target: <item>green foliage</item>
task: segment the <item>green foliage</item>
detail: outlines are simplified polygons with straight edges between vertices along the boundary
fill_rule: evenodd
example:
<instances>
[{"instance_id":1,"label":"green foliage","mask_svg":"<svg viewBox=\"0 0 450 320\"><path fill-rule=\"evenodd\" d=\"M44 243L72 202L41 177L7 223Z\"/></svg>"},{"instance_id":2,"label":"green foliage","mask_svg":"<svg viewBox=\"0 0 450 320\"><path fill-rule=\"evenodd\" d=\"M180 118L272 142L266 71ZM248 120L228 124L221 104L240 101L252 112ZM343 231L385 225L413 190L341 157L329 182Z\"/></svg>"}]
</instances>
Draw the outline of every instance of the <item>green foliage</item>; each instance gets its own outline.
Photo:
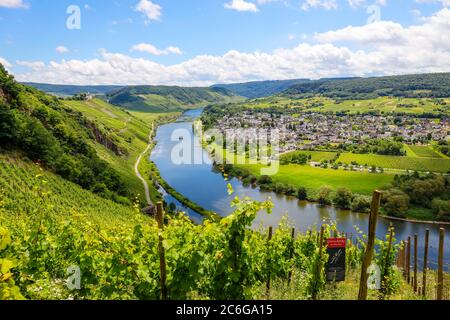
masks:
<instances>
[{"instance_id":1,"label":"green foliage","mask_svg":"<svg viewBox=\"0 0 450 320\"><path fill-rule=\"evenodd\" d=\"M383 208L387 211L388 215L391 215L397 217L404 217L409 208L410 204L410 198L407 194L402 191L398 189L389 189L383 193L382 204Z\"/></svg>"},{"instance_id":2,"label":"green foliage","mask_svg":"<svg viewBox=\"0 0 450 320\"><path fill-rule=\"evenodd\" d=\"M319 204L324 205L329 205L332 203L331 198L332 189L329 187L325 186L320 188L318 195L318 200Z\"/></svg>"},{"instance_id":3,"label":"green foliage","mask_svg":"<svg viewBox=\"0 0 450 320\"><path fill-rule=\"evenodd\" d=\"M345 188L338 188L336 192L333 200L333 204L338 208L343 209L351 209L353 197L353 194L349 189Z\"/></svg>"},{"instance_id":4,"label":"green foliage","mask_svg":"<svg viewBox=\"0 0 450 320\"><path fill-rule=\"evenodd\" d=\"M20 85L2 68L0 72L0 89L6 99L0 102L0 139L3 147L12 150L19 149L32 160L42 163L45 167L78 184L84 188L92 191L110 199L115 199L120 196L129 196L122 180L119 176L107 163L100 159L91 145L92 133L82 115L64 107L56 98L48 96L33 88Z\"/></svg>"},{"instance_id":5,"label":"green foliage","mask_svg":"<svg viewBox=\"0 0 450 320\"><path fill-rule=\"evenodd\" d=\"M308 194L306 188L302 187L301 187L298 189L297 196L299 199L300 200L307 200L308 198Z\"/></svg>"},{"instance_id":6,"label":"green foliage","mask_svg":"<svg viewBox=\"0 0 450 320\"><path fill-rule=\"evenodd\" d=\"M371 99L379 97L388 96L416 98L429 97L433 98L448 97L450 90L450 73L441 73L439 74L430 74L412 75L383 77L363 78L335 79L326 79L299 84L293 86L285 92L285 95L292 97L307 97L320 94L328 97L342 99Z\"/></svg>"},{"instance_id":7,"label":"green foliage","mask_svg":"<svg viewBox=\"0 0 450 320\"><path fill-rule=\"evenodd\" d=\"M225 89L219 88L188 88L164 86L133 86L116 90L107 94L110 103L117 105L129 110L151 112L159 112L178 111L196 106L206 105L213 103L226 103L228 102L242 100L231 92Z\"/></svg>"},{"instance_id":8,"label":"green foliage","mask_svg":"<svg viewBox=\"0 0 450 320\"><path fill-rule=\"evenodd\" d=\"M385 239L376 239L376 245L378 249L375 256L375 260L381 271L381 288L380 293L383 300L394 294L399 290L401 283L401 274L395 266L395 261L400 245L396 245L395 233L393 233L392 239L388 233ZM393 228L391 225L392 230L393 232Z\"/></svg>"}]
</instances>

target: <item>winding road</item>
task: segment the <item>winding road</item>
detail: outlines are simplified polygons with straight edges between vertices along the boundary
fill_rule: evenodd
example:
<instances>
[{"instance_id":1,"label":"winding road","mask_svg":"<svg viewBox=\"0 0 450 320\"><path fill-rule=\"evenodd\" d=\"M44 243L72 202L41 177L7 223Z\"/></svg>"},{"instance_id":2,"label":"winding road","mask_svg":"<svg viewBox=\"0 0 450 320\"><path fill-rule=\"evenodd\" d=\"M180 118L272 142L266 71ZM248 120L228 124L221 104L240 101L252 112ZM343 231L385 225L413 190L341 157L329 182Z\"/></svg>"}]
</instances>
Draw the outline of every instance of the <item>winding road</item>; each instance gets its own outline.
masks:
<instances>
[{"instance_id":1,"label":"winding road","mask_svg":"<svg viewBox=\"0 0 450 320\"><path fill-rule=\"evenodd\" d=\"M146 180L141 174L139 171L139 165L141 161L143 156L150 150L152 143L152 137L154 130L154 123L152 123L152 128L149 135L149 142L146 148L138 157L134 167L135 173L138 178L142 181L144 188L146 199L148 205L153 205L150 195L148 182Z\"/></svg>"}]
</instances>

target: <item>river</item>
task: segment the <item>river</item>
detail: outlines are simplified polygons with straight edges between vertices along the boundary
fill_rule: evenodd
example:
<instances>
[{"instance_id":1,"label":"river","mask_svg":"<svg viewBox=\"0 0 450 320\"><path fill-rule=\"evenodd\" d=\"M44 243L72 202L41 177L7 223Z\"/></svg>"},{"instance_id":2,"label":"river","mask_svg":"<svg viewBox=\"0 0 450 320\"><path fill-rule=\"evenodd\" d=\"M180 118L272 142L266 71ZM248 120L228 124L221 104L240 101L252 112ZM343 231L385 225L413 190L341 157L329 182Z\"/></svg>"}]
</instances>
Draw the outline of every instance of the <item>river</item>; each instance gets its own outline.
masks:
<instances>
[{"instance_id":1,"label":"river","mask_svg":"<svg viewBox=\"0 0 450 320\"><path fill-rule=\"evenodd\" d=\"M184 129L190 134L189 139L198 139L194 134L192 128L192 121L201 115L202 109L187 111L177 122L160 126L157 131L156 138L157 144L151 155L151 160L155 162L163 178L174 188L179 192L206 209L213 211L222 216L228 216L233 210L229 204L235 196L243 197L248 196L255 200L263 201L270 197L275 206L271 215L261 211L254 224L255 228L262 226L277 226L283 217L287 216L291 224L298 230L304 232L314 226L319 226L325 221L336 221L340 231L353 234L357 233L355 226L367 233L368 225L368 215L329 207L323 207L316 204L297 200L296 198L278 195L271 192L262 192L258 188L246 187L237 178L226 182L221 174L214 172L211 163L178 165L171 160L172 149L181 142L177 138L172 140L172 135L175 130ZM425 229L430 229L429 267L433 269L437 268L439 225L434 225L397 221L391 221L380 217L377 227L377 238L385 237L391 223L395 228L396 240L406 240L409 235L412 239L415 234L419 235L418 258L420 269L423 263L423 248ZM445 240L445 252L444 261L446 270L450 272L450 233L447 230ZM202 222L202 217L190 209L182 208L197 223ZM169 203L173 203L181 209L181 204L168 194L164 194L164 199ZM227 188L229 182L236 191L232 196L228 195ZM199 152L203 152L203 158L208 158L207 152L197 146Z\"/></svg>"}]
</instances>

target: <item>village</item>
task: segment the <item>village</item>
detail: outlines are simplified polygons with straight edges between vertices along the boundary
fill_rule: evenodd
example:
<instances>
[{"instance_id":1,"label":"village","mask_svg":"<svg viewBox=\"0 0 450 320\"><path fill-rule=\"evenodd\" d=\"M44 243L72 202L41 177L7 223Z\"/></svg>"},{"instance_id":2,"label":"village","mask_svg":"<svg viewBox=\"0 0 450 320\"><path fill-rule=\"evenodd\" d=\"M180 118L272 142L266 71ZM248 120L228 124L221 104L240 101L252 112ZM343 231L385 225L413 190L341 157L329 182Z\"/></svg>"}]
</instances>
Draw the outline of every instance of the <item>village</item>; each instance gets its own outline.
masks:
<instances>
[{"instance_id":1,"label":"village","mask_svg":"<svg viewBox=\"0 0 450 320\"><path fill-rule=\"evenodd\" d=\"M241 113L219 119L215 128L227 134L238 129L234 136L239 140L248 139L248 134L253 134L254 129L263 130L278 130L280 151L282 153L294 150L305 149L312 149L333 144L337 145L342 144L359 144L369 139L390 139L397 138L408 144L426 144L432 141L450 139L450 118L438 119L421 118L409 116L346 115L335 115L316 113L306 113L299 115L283 115L267 113L258 113L245 111Z\"/></svg>"}]
</instances>

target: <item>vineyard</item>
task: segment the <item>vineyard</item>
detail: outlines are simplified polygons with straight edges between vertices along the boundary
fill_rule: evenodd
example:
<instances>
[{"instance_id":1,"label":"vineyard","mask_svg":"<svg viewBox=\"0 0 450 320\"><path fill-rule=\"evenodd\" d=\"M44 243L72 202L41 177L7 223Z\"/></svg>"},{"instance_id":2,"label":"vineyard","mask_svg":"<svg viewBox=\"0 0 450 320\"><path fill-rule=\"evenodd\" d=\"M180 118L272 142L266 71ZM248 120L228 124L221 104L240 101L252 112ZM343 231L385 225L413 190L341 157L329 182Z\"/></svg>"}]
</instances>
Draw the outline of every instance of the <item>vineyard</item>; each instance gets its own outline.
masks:
<instances>
[{"instance_id":1,"label":"vineyard","mask_svg":"<svg viewBox=\"0 0 450 320\"><path fill-rule=\"evenodd\" d=\"M375 166L385 168L407 170L429 172L435 172L446 173L450 171L450 159L440 158L428 158L408 157L404 157L369 154L360 154L342 153L338 160L339 161L348 164L355 162L361 165Z\"/></svg>"},{"instance_id":2,"label":"vineyard","mask_svg":"<svg viewBox=\"0 0 450 320\"><path fill-rule=\"evenodd\" d=\"M77 186L41 169L38 165L19 159L18 155L10 154L0 157L0 262L1 266L0 299L205 299L330 299L357 299L357 280L365 245L366 236L349 237L346 259L349 277L345 283L331 284L326 282L324 270L328 258L323 241L328 237L340 234L332 224L326 225L319 231L314 228L305 234L296 234L285 221L268 236L267 230L253 231L250 226L260 210L271 211L271 202L259 203L246 199L235 199L232 204L235 213L217 223L207 221L202 225L194 225L186 216L169 214L159 223L141 214L137 208L129 208L94 195ZM381 249L375 256L374 261L387 270L389 277L385 277L385 291L369 291L369 298L420 299L404 281L394 259L400 247L394 244L388 255ZM80 290L69 290L66 285L67 271L74 267L81 269ZM376 240L379 247L386 248L388 240ZM167 281L161 281L162 261ZM161 260L161 249L165 258Z\"/></svg>"}]
</instances>

